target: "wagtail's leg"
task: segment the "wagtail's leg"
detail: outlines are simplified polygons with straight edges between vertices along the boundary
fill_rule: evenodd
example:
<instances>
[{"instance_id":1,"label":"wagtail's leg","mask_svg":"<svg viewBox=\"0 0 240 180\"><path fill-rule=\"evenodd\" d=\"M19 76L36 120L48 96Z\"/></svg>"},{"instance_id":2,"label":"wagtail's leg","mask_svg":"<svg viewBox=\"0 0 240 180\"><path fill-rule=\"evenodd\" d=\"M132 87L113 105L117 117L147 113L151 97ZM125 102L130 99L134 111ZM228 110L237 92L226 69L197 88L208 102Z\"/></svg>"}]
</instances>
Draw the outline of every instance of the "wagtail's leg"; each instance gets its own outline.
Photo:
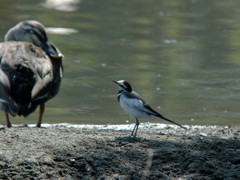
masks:
<instances>
[{"instance_id":1,"label":"wagtail's leg","mask_svg":"<svg viewBox=\"0 0 240 180\"><path fill-rule=\"evenodd\" d=\"M136 123L133 130L131 134L132 137L136 137L139 124L139 122L138 118L135 118Z\"/></svg>"}]
</instances>

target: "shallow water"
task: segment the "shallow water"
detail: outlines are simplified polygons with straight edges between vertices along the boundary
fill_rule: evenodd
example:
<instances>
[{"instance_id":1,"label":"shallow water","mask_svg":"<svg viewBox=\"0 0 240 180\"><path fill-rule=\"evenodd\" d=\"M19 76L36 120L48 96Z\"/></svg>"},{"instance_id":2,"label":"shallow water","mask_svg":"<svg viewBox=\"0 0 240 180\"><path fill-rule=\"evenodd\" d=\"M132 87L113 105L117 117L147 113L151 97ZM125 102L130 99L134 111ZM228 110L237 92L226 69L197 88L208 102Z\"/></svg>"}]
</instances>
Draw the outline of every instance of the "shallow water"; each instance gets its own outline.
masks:
<instances>
[{"instance_id":1,"label":"shallow water","mask_svg":"<svg viewBox=\"0 0 240 180\"><path fill-rule=\"evenodd\" d=\"M43 23L47 28L49 37L65 56L64 63L64 76L60 92L55 98L48 102L44 118L44 123L104 124L118 124L135 122L119 107L116 98L118 87L111 81L123 79L128 80L136 91L154 108L159 111L165 116L182 124L219 125L240 124L239 118L240 80L240 50L240 22L239 14L240 6L237 0L229 1L175 0L171 1L155 0L146 1L142 0L117 1L105 0L100 1L94 0L59 0L35 1L26 0L21 2L10 0L0 2L1 12L0 40L2 40L7 30L21 20L34 19ZM35 123L37 119L37 111L26 119L20 118L11 119L12 123ZM164 122L154 119L145 119L141 122ZM1 113L0 120L1 125L5 123L4 117Z\"/></svg>"}]
</instances>

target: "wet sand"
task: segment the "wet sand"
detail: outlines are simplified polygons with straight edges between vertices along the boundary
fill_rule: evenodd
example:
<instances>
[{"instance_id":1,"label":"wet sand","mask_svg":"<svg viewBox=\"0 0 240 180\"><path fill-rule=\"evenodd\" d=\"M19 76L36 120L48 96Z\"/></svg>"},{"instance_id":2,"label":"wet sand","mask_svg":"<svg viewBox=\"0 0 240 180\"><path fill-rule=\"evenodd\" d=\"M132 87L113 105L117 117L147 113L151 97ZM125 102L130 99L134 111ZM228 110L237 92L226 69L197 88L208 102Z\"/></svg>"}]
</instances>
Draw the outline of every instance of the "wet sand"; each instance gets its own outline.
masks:
<instances>
[{"instance_id":1,"label":"wet sand","mask_svg":"<svg viewBox=\"0 0 240 180\"><path fill-rule=\"evenodd\" d=\"M4 127L0 127L0 179L116 179L120 180L131 179L192 179L240 179L240 127L194 126L190 126L188 131L173 126L154 124L141 124L137 138L132 138L128 136L130 134L132 126L88 126L88 128L62 125L60 126L47 126L42 128L26 127L15 127L8 129Z\"/></svg>"}]
</instances>

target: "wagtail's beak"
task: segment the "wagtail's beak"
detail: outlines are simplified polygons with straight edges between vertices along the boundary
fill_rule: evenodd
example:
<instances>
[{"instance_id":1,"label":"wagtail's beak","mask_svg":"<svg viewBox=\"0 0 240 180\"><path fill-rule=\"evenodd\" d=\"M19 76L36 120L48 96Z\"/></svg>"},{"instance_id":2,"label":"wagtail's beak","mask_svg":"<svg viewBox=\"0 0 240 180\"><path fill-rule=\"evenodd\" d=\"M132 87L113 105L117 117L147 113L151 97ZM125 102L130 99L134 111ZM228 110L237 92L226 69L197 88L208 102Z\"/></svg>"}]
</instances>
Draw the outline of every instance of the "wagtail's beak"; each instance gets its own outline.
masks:
<instances>
[{"instance_id":1,"label":"wagtail's beak","mask_svg":"<svg viewBox=\"0 0 240 180\"><path fill-rule=\"evenodd\" d=\"M118 85L119 85L117 81L113 80L113 82L117 84Z\"/></svg>"}]
</instances>

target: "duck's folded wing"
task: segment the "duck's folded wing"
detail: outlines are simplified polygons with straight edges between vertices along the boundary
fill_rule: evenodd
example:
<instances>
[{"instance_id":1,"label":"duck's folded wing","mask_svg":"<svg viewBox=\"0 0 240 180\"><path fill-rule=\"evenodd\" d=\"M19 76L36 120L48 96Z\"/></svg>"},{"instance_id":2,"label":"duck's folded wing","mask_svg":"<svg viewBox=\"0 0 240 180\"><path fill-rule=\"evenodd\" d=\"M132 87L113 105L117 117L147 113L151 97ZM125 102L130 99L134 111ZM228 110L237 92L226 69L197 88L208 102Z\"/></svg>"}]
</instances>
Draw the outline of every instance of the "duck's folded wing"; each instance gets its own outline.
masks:
<instances>
[{"instance_id":1,"label":"duck's folded wing","mask_svg":"<svg viewBox=\"0 0 240 180\"><path fill-rule=\"evenodd\" d=\"M0 55L2 58L1 63L1 67L3 71L8 77L10 81L12 91L14 97L23 97L30 96L26 98L30 101L41 99L43 97L47 96L48 92L48 87L51 82L53 77L52 74L52 64L49 58L44 51L30 43L24 42L17 42L11 41L13 42L9 42L1 43L0 48Z\"/></svg>"}]
</instances>

